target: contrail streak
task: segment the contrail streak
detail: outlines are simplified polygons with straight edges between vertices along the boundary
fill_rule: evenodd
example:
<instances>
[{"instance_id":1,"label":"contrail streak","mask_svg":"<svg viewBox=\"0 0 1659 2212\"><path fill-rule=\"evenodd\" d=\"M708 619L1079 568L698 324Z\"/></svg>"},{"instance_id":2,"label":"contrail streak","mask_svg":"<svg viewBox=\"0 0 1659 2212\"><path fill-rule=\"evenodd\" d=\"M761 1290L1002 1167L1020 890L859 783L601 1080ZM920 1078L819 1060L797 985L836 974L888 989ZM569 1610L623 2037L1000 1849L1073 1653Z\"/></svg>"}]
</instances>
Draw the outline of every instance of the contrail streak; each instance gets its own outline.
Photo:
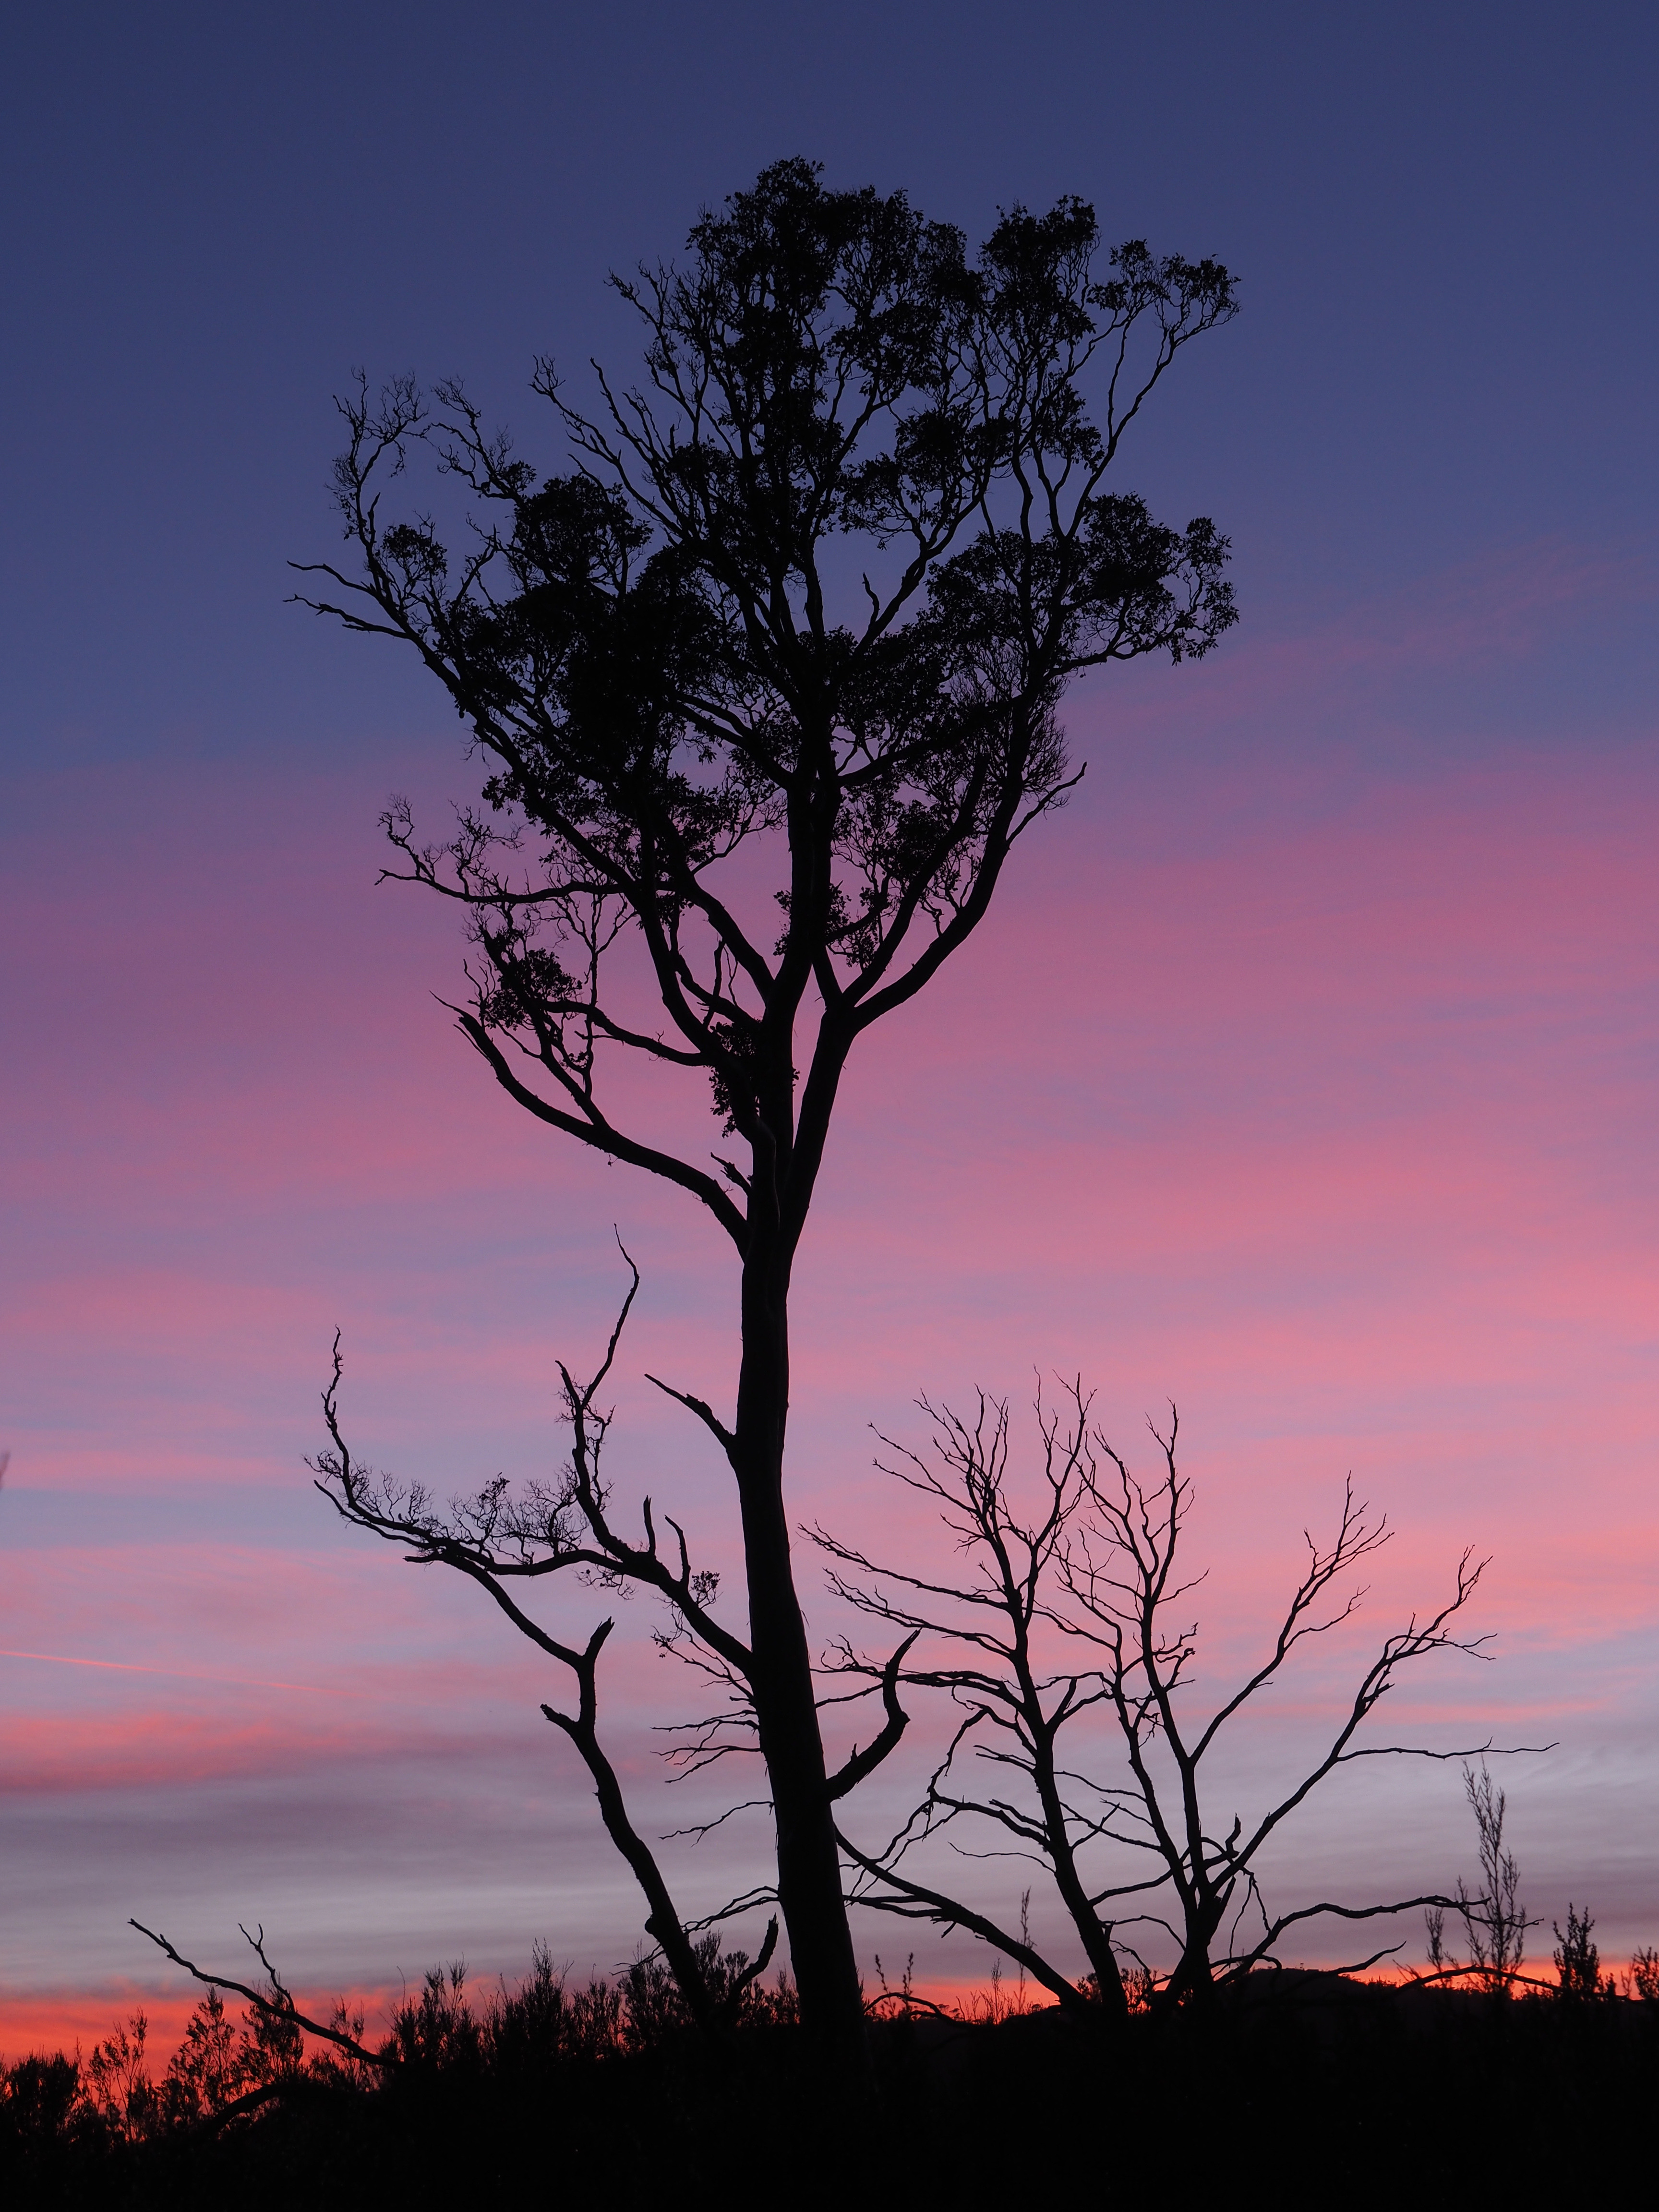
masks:
<instances>
[{"instance_id":1,"label":"contrail streak","mask_svg":"<svg viewBox=\"0 0 1659 2212\"><path fill-rule=\"evenodd\" d=\"M0 1649L2 1657L112 1671L123 1671L212 1683L223 1686L258 1687L336 1697L350 1697L356 1693L325 1686L149 1667L131 1662L115 1662L70 1656Z\"/></svg>"}]
</instances>

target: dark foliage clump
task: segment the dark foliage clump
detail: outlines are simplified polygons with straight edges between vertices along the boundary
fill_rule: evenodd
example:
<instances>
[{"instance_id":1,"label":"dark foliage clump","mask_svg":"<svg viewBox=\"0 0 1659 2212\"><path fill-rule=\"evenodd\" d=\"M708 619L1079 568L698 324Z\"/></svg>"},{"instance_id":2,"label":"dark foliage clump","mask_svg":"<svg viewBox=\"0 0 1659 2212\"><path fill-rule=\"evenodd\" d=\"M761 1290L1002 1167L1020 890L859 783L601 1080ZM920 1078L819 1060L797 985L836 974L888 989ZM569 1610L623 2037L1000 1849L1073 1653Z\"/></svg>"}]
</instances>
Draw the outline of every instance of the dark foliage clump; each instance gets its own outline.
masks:
<instances>
[{"instance_id":1,"label":"dark foliage clump","mask_svg":"<svg viewBox=\"0 0 1659 2212\"><path fill-rule=\"evenodd\" d=\"M30 2057L0 2074L0 2197L9 2207L271 2208L332 2202L417 2206L489 2203L722 2205L755 2196L806 2207L881 2200L929 2206L1063 2191L1092 2204L1126 2194L1184 2203L1250 2182L1279 2204L1393 2203L1407 2174L1413 2202L1433 2206L1574 2199L1585 2143L1608 2183L1646 2160L1659 2072L1659 2008L1637 1984L1589 2005L1562 1991L1501 2001L1480 1990L1387 1987L1316 1974L1259 1973L1205 2007L1143 2011L1094 2031L1060 2011L978 2007L973 2017L946 2016L894 1992L872 2026L873 2084L862 2103L827 2085L799 2032L788 1983L745 1987L739 2024L718 2045L695 2029L659 1962L643 1960L615 1981L573 1985L540 1950L526 1982L475 2002L460 1967L434 1972L395 2015L375 2067L304 2051L252 2019L235 2027L210 1996L159 2083L149 2084L137 2022L100 2044L89 2059ZM710 1973L742 1972L710 1945Z\"/></svg>"}]
</instances>

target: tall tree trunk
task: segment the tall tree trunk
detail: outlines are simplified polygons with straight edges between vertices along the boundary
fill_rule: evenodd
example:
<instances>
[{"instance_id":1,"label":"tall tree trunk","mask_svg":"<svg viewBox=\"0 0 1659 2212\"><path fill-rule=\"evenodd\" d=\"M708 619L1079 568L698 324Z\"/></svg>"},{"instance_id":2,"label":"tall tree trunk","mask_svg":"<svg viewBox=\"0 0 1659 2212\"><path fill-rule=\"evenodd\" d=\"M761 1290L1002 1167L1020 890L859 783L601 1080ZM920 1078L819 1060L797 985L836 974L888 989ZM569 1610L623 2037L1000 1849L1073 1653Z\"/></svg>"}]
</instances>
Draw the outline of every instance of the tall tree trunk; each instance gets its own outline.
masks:
<instances>
[{"instance_id":1,"label":"tall tree trunk","mask_svg":"<svg viewBox=\"0 0 1659 2212\"><path fill-rule=\"evenodd\" d=\"M783 1487L783 1458L788 1403L788 1258L764 1237L744 1261L742 1286L742 1351L733 1455L740 1493L757 1720L775 1813L779 1903L787 1931L804 2028L828 2063L854 2075L866 2063L862 2000L842 1882L806 1632L794 1584Z\"/></svg>"},{"instance_id":2,"label":"tall tree trunk","mask_svg":"<svg viewBox=\"0 0 1659 2212\"><path fill-rule=\"evenodd\" d=\"M1214 1997L1213 1975L1209 1950L1223 1917L1223 1908L1212 1899L1201 1899L1189 1905L1185 1915L1185 1941L1182 1954L1164 1993L1165 2003L1207 2005Z\"/></svg>"}]
</instances>

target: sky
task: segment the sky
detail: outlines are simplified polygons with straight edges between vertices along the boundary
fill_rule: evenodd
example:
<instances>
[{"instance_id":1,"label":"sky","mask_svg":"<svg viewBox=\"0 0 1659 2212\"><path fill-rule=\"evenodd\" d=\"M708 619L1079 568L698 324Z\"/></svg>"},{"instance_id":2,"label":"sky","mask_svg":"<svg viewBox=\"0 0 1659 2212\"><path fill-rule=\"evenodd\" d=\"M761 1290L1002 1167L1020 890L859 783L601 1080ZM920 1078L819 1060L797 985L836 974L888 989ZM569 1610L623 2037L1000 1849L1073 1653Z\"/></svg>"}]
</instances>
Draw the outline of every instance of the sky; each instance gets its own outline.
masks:
<instances>
[{"instance_id":1,"label":"sky","mask_svg":"<svg viewBox=\"0 0 1659 2212\"><path fill-rule=\"evenodd\" d=\"M1066 712L1087 775L1075 803L1023 853L970 948L853 1066L797 1275L791 1505L868 1547L938 1557L938 1532L873 1468L872 1428L919 1443L923 1394L960 1405L980 1386L1013 1401L1018 1428L1036 1374L1083 1372L1104 1427L1133 1456L1177 1402L1205 1566L1201 1695L1259 1648L1311 1528L1328 1527L1346 1478L1399 1530L1358 1622L1236 1751L1218 1785L1245 1807L1289 1771L1376 1641L1490 1553L1474 1621L1485 1662L1449 1662L1401 1689L1389 1727L1442 1747L1480 1741L1556 1747L1505 1764L1511 1838L1541 1955L1571 1898L1613 1957L1659 1940L1659 1105L1654 520L1657 27L1640 6L67 6L18 17L0 71L9 337L0 364L0 2051L98 2033L141 2002L165 2028L189 1999L128 1917L228 1966L261 1922L295 1985L376 2001L441 1958L488 1978L526 1967L532 1940L582 1973L635 1954L641 1907L609 1853L584 1777L537 1711L554 1685L475 1593L400 1563L337 1521L308 1486L337 1325L348 1431L363 1455L441 1494L556 1460L556 1360L589 1361L619 1296L614 1224L645 1276L615 1384L617 1493L672 1499L707 1557L734 1565L731 1502L699 1434L642 1381L648 1370L720 1403L734 1378L735 1283L720 1236L688 1200L585 1158L532 1126L495 1090L435 999L453 988L462 948L441 913L376 883L377 815L392 790L433 813L466 794L454 717L417 670L284 604L290 559L329 557L328 465L339 441L331 395L369 374L462 374L550 470L562 459L529 371L551 351L577 382L633 338L605 273L678 248L697 212L787 153L984 234L1000 207L1076 191L1113 236L1213 255L1238 271L1243 312L1182 356L1126 456L1125 480L1172 520L1212 514L1231 536L1243 621L1204 664L1111 672ZM1276 1894L1408 1894L1474 1872L1455 1762L1358 1772L1315 1800L1272 1869ZM607 1662L615 1743L642 1826L670 1830L717 1801L665 1783L655 1729L696 1693L652 1647L649 1608L627 1608ZM665 1847L688 1915L753 1879L760 1830ZM985 1954L877 1925L857 1928L866 1968L911 1941L941 1984L982 1980ZM866 1833L903 1808L927 1735L867 1789ZM838 1620L809 1555L801 1562L814 1636Z\"/></svg>"}]
</instances>

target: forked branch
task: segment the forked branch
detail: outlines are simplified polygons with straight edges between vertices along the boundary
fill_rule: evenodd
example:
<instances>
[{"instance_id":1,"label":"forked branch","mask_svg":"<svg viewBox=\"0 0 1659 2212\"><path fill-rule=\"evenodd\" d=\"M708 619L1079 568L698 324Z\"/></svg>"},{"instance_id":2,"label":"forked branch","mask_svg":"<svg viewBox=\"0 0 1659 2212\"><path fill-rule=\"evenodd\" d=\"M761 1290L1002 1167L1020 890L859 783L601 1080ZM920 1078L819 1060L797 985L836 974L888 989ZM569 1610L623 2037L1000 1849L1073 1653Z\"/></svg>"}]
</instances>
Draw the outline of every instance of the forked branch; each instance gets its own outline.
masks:
<instances>
[{"instance_id":1,"label":"forked branch","mask_svg":"<svg viewBox=\"0 0 1659 2212\"><path fill-rule=\"evenodd\" d=\"M1045 1865L1089 1961L1094 1990L1121 2009L1121 1933L1138 1923L1165 1930L1177 1949L1158 2001L1188 2001L1271 1961L1287 1931L1316 1921L1363 1922L1457 1903L1434 1894L1360 1906L1324 1901L1274 1913L1264 1905L1255 1869L1265 1844L1320 1784L1341 1765L1382 1757L1468 1758L1470 1750L1355 1741L1405 1664L1446 1651L1484 1657L1486 1638L1458 1629L1486 1565L1465 1551L1444 1604L1383 1639L1324 1747L1297 1783L1248 1823L1236 1815L1224 1832L1205 1815L1203 1765L1227 1726L1280 1674L1307 1638L1329 1635L1352 1620L1364 1591L1340 1587L1389 1537L1346 1485L1334 1538L1306 1537L1307 1561L1264 1657L1207 1716L1191 1719L1188 1674L1196 1647L1178 1555L1191 1492L1176 1460L1177 1422L1155 1435L1163 1464L1157 1482L1146 1486L1090 1422L1089 1397L1079 1382L1066 1388L1063 1423L1038 1401L1039 1471L1016 1497L1006 1406L982 1399L975 1421L936 1413L931 1453L903 1452L890 1471L932 1501L970 1573L954 1581L882 1565L818 1530L839 1595L875 1619L939 1638L945 1654L899 1680L950 1698L957 1713L949 1747L912 1816L878 1851L843 1844L859 1875L848 1894L866 1907L970 1928L1054 1989L1066 1978L961 1900L905 1863L945 1832L990 1832L989 1847L954 1846L978 1857L1013 1851ZM877 1666L843 1648L833 1668L871 1680Z\"/></svg>"},{"instance_id":2,"label":"forked branch","mask_svg":"<svg viewBox=\"0 0 1659 2212\"><path fill-rule=\"evenodd\" d=\"M240 1996L264 2017L301 2031L343 2049L359 2062L388 2071L398 2071L404 2063L392 2051L374 2051L337 2027L325 2025L301 2013L266 1954L262 1926L256 1936L243 1928L240 1930L258 1959L269 1981L265 1993L234 1979L205 1971L179 1952L166 1936L131 1918L129 1924L158 1948L172 1961L204 1986Z\"/></svg>"},{"instance_id":3,"label":"forked branch","mask_svg":"<svg viewBox=\"0 0 1659 2212\"><path fill-rule=\"evenodd\" d=\"M640 1283L639 1272L623 1249L630 1280L596 1373L581 1382L562 1363L559 1370L572 1445L565 1478L552 1488L532 1486L517 1497L500 1478L440 1515L422 1489L365 1469L354 1458L339 1422L338 1395L343 1368L337 1335L322 1407L331 1444L314 1462L318 1487L346 1520L404 1548L410 1564L447 1565L480 1587L519 1633L574 1678L574 1711L545 1702L541 1711L570 1740L590 1772L605 1830L633 1873L647 1902L647 1928L665 1958L694 2019L708 2033L719 2031L723 2017L655 1856L630 1819L617 1773L599 1741L597 1668L613 1621L600 1621L580 1647L562 1640L525 1608L513 1585L572 1570L605 1585L643 1584L665 1598L672 1610L675 1638L689 1635L731 1681L744 1684L750 1659L745 1645L713 1616L717 1577L693 1567L684 1529L670 1519L676 1546L671 1554L661 1548L649 1498L643 1501L644 1540L632 1545L613 1528L600 1459L612 1416L598 1407L598 1393L611 1371Z\"/></svg>"}]
</instances>

